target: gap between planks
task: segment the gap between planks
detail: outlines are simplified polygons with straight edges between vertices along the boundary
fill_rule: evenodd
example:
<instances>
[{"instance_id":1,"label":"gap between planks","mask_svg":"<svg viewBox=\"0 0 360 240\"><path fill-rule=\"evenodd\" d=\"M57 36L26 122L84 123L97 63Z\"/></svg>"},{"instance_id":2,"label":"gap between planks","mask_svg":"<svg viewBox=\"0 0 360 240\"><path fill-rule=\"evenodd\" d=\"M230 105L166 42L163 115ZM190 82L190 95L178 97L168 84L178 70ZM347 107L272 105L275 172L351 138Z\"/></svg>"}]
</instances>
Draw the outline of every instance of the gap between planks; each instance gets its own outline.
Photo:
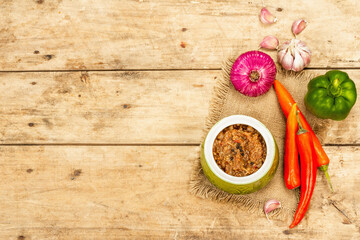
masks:
<instances>
[{"instance_id":1,"label":"gap between planks","mask_svg":"<svg viewBox=\"0 0 360 240\"><path fill-rule=\"evenodd\" d=\"M0 148L2 146L167 146L165 147L172 146L177 146L181 147L181 146L185 147L190 146L200 146L200 143L12 143L8 144L0 144ZM360 143L358 144L325 144L322 146L329 147L359 147Z\"/></svg>"},{"instance_id":2,"label":"gap between planks","mask_svg":"<svg viewBox=\"0 0 360 240\"><path fill-rule=\"evenodd\" d=\"M220 68L183 68L174 69L176 68L168 69L164 69L160 68L162 69L72 69L66 70L68 69L60 70L10 70L12 71L4 70L0 70L0 73L25 73L30 72L28 73L45 72L117 72L115 71L123 72L127 72L131 71L136 72L144 72L149 71L147 72L156 71L162 72L169 71L205 71L203 70L210 71L218 71L222 69ZM332 70L336 69L347 70L360 70L360 67L311 67L303 69L306 70Z\"/></svg>"},{"instance_id":3,"label":"gap between planks","mask_svg":"<svg viewBox=\"0 0 360 240\"><path fill-rule=\"evenodd\" d=\"M2 146L141 146L167 146L165 147L172 146L181 146L185 147L192 146L200 146L200 143L11 143L9 144L0 144L0 148Z\"/></svg>"},{"instance_id":4,"label":"gap between planks","mask_svg":"<svg viewBox=\"0 0 360 240\"><path fill-rule=\"evenodd\" d=\"M44 72L44 73L49 72L118 72L156 72L177 71L218 71L222 69L220 68L192 68L188 69L184 68L185 69L79 69L59 70L12 70L10 71L0 70L0 73L27 73L27 72L31 73Z\"/></svg>"}]
</instances>

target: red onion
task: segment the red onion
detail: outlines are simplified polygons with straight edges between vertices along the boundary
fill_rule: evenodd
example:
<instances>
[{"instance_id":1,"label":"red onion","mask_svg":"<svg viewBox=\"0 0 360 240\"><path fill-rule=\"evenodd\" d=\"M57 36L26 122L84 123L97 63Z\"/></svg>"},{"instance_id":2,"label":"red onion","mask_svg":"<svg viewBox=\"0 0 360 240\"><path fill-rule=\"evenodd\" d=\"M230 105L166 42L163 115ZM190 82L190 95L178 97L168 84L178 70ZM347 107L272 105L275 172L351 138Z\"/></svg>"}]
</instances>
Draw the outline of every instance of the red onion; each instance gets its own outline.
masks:
<instances>
[{"instance_id":1,"label":"red onion","mask_svg":"<svg viewBox=\"0 0 360 240\"><path fill-rule=\"evenodd\" d=\"M232 67L230 75L230 79L236 90L243 94L251 97L255 97L263 94L267 92L271 87L275 79L276 75L276 67L274 62L270 56L260 51L250 51L245 53L244 53L237 58Z\"/></svg>"}]
</instances>

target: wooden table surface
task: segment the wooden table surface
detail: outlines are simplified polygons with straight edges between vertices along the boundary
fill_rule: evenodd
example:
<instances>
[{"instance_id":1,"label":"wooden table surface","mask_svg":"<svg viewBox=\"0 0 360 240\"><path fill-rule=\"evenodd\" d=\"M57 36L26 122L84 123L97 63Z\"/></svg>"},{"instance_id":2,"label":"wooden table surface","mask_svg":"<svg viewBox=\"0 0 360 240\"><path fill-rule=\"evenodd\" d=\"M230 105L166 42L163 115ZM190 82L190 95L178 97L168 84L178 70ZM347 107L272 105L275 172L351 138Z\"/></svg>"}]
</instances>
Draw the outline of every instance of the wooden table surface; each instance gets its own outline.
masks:
<instances>
[{"instance_id":1,"label":"wooden table surface","mask_svg":"<svg viewBox=\"0 0 360 240\"><path fill-rule=\"evenodd\" d=\"M266 218L250 215L234 206L198 198L189 193L189 181L193 162L196 157L215 80L221 76L221 62L236 48L240 53L256 48L265 35L276 35L280 41L291 39L290 25L298 18L305 18L310 24L299 37L308 43L313 53L311 64L305 71L323 75L329 68L347 71L360 90L360 2L356 0L265 1L266 5L280 20L273 26L263 26L257 18L262 5L261 1L207 0L186 1L182 0L110 0L106 1L86 0L79 1L61 0L1 1L0 14L0 103L0 175L0 239L28 240L33 239L360 239L360 144L359 101L347 119L340 122L329 121L323 147L332 160L329 169L336 193L330 194L323 175L319 175L310 209L301 224L291 231L287 227L291 220L267 222Z\"/></svg>"}]
</instances>

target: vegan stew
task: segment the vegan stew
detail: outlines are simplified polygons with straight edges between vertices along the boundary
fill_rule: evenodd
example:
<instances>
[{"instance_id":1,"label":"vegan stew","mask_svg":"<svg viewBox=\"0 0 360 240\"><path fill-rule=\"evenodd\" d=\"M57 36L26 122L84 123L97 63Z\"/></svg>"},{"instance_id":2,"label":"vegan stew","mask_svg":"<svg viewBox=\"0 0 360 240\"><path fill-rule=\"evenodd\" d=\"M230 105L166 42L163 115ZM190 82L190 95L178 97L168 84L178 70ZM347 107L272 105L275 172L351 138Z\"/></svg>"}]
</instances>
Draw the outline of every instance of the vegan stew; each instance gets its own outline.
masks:
<instances>
[{"instance_id":1,"label":"vegan stew","mask_svg":"<svg viewBox=\"0 0 360 240\"><path fill-rule=\"evenodd\" d=\"M213 156L218 166L227 174L238 177L247 176L256 172L264 163L266 156L266 144L262 136L257 130L250 126L242 124L235 124L223 129L216 138L213 145Z\"/></svg>"}]
</instances>

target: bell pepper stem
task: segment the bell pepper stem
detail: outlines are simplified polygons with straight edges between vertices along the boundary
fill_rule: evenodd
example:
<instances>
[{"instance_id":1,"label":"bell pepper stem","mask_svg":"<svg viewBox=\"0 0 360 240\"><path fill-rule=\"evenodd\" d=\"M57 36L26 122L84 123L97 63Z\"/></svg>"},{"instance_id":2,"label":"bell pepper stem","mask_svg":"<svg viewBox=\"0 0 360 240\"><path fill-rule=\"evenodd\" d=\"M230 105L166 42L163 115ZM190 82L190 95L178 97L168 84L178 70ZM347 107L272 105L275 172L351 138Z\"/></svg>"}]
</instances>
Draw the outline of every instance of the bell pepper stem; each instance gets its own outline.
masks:
<instances>
[{"instance_id":1,"label":"bell pepper stem","mask_svg":"<svg viewBox=\"0 0 360 240\"><path fill-rule=\"evenodd\" d=\"M339 86L340 82L338 78L336 78L333 82L333 86L336 88Z\"/></svg>"},{"instance_id":2,"label":"bell pepper stem","mask_svg":"<svg viewBox=\"0 0 360 240\"><path fill-rule=\"evenodd\" d=\"M329 175L327 169L328 171L328 165L323 165L318 168L325 173L326 178L328 182L332 193L334 192L333 187L331 183Z\"/></svg>"},{"instance_id":3,"label":"bell pepper stem","mask_svg":"<svg viewBox=\"0 0 360 240\"><path fill-rule=\"evenodd\" d=\"M330 95L334 97L338 97L341 96L342 89L341 88L339 85L340 85L340 83L339 79L335 79L329 88L330 94Z\"/></svg>"}]
</instances>

